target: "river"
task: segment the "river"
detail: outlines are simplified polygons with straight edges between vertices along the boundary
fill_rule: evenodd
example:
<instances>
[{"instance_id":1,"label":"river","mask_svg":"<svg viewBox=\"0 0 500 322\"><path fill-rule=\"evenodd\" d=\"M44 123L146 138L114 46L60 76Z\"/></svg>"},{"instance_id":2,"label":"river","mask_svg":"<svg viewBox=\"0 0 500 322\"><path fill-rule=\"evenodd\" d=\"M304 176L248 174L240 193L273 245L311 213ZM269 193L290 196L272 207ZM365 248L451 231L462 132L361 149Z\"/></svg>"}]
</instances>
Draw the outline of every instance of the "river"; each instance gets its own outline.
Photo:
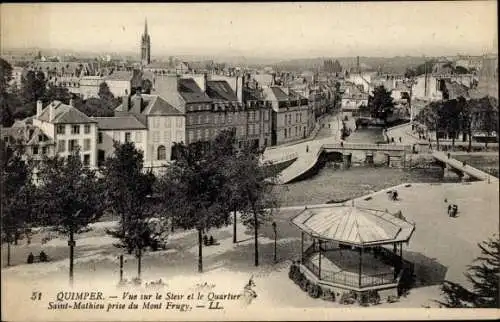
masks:
<instances>
[{"instance_id":1,"label":"river","mask_svg":"<svg viewBox=\"0 0 500 322\"><path fill-rule=\"evenodd\" d=\"M396 185L403 183L414 183L423 182L427 183L436 182L459 182L459 178L454 176L443 178L442 173L439 168L416 169L403 169L383 167L356 166L349 169L343 169L335 168L332 164L328 164L311 178L277 187L282 206L302 205L311 204L319 204L331 201L339 201L353 198ZM378 128L363 128L352 133L346 140L347 142L366 143L373 143L383 140L382 129Z\"/></svg>"}]
</instances>

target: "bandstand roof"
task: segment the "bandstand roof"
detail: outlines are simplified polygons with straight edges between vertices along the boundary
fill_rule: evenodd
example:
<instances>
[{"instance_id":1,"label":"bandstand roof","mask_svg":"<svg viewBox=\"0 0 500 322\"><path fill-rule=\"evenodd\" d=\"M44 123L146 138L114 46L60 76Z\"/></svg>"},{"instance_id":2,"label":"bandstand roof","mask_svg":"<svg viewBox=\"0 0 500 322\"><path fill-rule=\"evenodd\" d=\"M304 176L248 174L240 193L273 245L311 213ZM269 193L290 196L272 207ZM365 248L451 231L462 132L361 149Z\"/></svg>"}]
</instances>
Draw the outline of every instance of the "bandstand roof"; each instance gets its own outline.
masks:
<instances>
[{"instance_id":1,"label":"bandstand roof","mask_svg":"<svg viewBox=\"0 0 500 322\"><path fill-rule=\"evenodd\" d=\"M376 210L354 206L335 205L325 207L305 209L291 220L298 228L316 238L336 241L354 245L367 246L381 244L389 244L399 242L405 242L409 240L415 228L414 225L402 219L397 218L395 215L385 211Z\"/></svg>"}]
</instances>

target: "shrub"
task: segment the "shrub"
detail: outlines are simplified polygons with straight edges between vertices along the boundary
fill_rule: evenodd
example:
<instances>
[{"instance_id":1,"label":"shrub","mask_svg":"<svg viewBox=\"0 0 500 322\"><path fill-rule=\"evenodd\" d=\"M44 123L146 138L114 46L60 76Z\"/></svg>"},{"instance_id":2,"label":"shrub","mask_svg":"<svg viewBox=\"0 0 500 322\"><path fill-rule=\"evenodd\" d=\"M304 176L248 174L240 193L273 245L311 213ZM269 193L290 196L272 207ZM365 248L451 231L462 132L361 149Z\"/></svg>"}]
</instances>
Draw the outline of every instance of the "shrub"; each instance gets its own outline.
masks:
<instances>
[{"instance_id":1,"label":"shrub","mask_svg":"<svg viewBox=\"0 0 500 322\"><path fill-rule=\"evenodd\" d=\"M369 306L369 294L366 292L362 292L364 293L361 293L358 299L358 302L360 306L365 306L363 307Z\"/></svg>"},{"instance_id":2,"label":"shrub","mask_svg":"<svg viewBox=\"0 0 500 322\"><path fill-rule=\"evenodd\" d=\"M319 298L321 295L321 291L322 291L320 286L309 282L307 291L310 297L311 296L313 298Z\"/></svg>"},{"instance_id":3,"label":"shrub","mask_svg":"<svg viewBox=\"0 0 500 322\"><path fill-rule=\"evenodd\" d=\"M321 292L321 296L323 300L331 301L335 301L335 292L331 291L329 288L322 288Z\"/></svg>"},{"instance_id":4,"label":"shrub","mask_svg":"<svg viewBox=\"0 0 500 322\"><path fill-rule=\"evenodd\" d=\"M380 304L381 300L380 296L378 292L379 291L373 290L368 292L368 299L369 303L373 305L377 305Z\"/></svg>"},{"instance_id":5,"label":"shrub","mask_svg":"<svg viewBox=\"0 0 500 322\"><path fill-rule=\"evenodd\" d=\"M339 303L345 305L354 304L356 300L355 301L355 296L353 292L344 292L341 296Z\"/></svg>"},{"instance_id":6,"label":"shrub","mask_svg":"<svg viewBox=\"0 0 500 322\"><path fill-rule=\"evenodd\" d=\"M307 278L303 275L302 274L302 278L300 282L300 287L303 291L307 291L310 283Z\"/></svg>"}]
</instances>

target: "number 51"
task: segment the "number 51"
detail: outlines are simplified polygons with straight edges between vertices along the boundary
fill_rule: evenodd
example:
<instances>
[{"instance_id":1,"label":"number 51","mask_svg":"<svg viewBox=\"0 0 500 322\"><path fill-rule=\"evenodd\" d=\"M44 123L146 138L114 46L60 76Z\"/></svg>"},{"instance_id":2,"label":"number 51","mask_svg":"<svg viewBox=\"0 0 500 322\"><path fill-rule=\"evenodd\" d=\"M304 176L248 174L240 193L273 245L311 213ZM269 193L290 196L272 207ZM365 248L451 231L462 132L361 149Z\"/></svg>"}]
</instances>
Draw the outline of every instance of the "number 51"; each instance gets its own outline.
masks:
<instances>
[{"instance_id":1,"label":"number 51","mask_svg":"<svg viewBox=\"0 0 500 322\"><path fill-rule=\"evenodd\" d=\"M33 301L40 300L41 300L42 294L41 292L32 292L32 295L30 299Z\"/></svg>"}]
</instances>

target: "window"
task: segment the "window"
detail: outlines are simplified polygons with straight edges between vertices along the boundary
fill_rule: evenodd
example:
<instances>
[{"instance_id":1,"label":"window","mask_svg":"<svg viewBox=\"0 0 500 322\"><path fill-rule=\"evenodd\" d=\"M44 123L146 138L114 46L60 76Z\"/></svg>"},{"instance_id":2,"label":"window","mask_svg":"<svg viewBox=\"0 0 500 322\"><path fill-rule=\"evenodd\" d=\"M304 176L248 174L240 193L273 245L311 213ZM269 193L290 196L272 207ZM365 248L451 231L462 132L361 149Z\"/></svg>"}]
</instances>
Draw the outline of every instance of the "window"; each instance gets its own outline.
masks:
<instances>
[{"instance_id":1,"label":"window","mask_svg":"<svg viewBox=\"0 0 500 322\"><path fill-rule=\"evenodd\" d=\"M90 126L91 125L88 124L84 125L84 134L90 134Z\"/></svg>"},{"instance_id":2,"label":"window","mask_svg":"<svg viewBox=\"0 0 500 322\"><path fill-rule=\"evenodd\" d=\"M38 154L38 146L33 146L32 149L33 154L36 155Z\"/></svg>"},{"instance_id":3,"label":"window","mask_svg":"<svg viewBox=\"0 0 500 322\"><path fill-rule=\"evenodd\" d=\"M89 139L84 139L84 151L90 151L91 147L91 140Z\"/></svg>"},{"instance_id":4,"label":"window","mask_svg":"<svg viewBox=\"0 0 500 322\"><path fill-rule=\"evenodd\" d=\"M9 136L4 136L3 138L4 142L9 143Z\"/></svg>"},{"instance_id":5,"label":"window","mask_svg":"<svg viewBox=\"0 0 500 322\"><path fill-rule=\"evenodd\" d=\"M201 129L197 129L197 137L196 137L198 140L201 139L202 136Z\"/></svg>"},{"instance_id":6,"label":"window","mask_svg":"<svg viewBox=\"0 0 500 322\"><path fill-rule=\"evenodd\" d=\"M90 164L90 154L84 154L83 157L83 165L85 166L89 166Z\"/></svg>"},{"instance_id":7,"label":"window","mask_svg":"<svg viewBox=\"0 0 500 322\"><path fill-rule=\"evenodd\" d=\"M164 123L166 128L170 128L171 126L171 119L167 117L166 119L165 117Z\"/></svg>"},{"instance_id":8,"label":"window","mask_svg":"<svg viewBox=\"0 0 500 322\"><path fill-rule=\"evenodd\" d=\"M98 166L102 166L104 164L105 158L105 151L103 150L98 150L98 158L97 163L98 161Z\"/></svg>"},{"instance_id":9,"label":"window","mask_svg":"<svg viewBox=\"0 0 500 322\"><path fill-rule=\"evenodd\" d=\"M48 147L44 146L42 148L42 155L46 155L47 153L47 148Z\"/></svg>"},{"instance_id":10,"label":"window","mask_svg":"<svg viewBox=\"0 0 500 322\"><path fill-rule=\"evenodd\" d=\"M176 133L176 142L183 141L183 132L182 130L178 130Z\"/></svg>"},{"instance_id":11,"label":"window","mask_svg":"<svg viewBox=\"0 0 500 322\"><path fill-rule=\"evenodd\" d=\"M168 142L169 140L170 142L171 136L171 131L164 131L163 136L164 137L164 141Z\"/></svg>"},{"instance_id":12,"label":"window","mask_svg":"<svg viewBox=\"0 0 500 322\"><path fill-rule=\"evenodd\" d=\"M204 133L205 131L204 138L207 140L211 139L210 138L210 129L205 129Z\"/></svg>"},{"instance_id":13,"label":"window","mask_svg":"<svg viewBox=\"0 0 500 322\"><path fill-rule=\"evenodd\" d=\"M142 141L142 133L140 131L136 131L138 132L135 132L135 142L137 143L141 143Z\"/></svg>"},{"instance_id":14,"label":"window","mask_svg":"<svg viewBox=\"0 0 500 322\"><path fill-rule=\"evenodd\" d=\"M59 140L58 143L58 152L65 152L66 148L66 143L65 145L66 141L64 140Z\"/></svg>"},{"instance_id":15,"label":"window","mask_svg":"<svg viewBox=\"0 0 500 322\"><path fill-rule=\"evenodd\" d=\"M197 118L197 124L202 124L202 115L198 115Z\"/></svg>"},{"instance_id":16,"label":"window","mask_svg":"<svg viewBox=\"0 0 500 322\"><path fill-rule=\"evenodd\" d=\"M131 142L131 133L129 132L125 132L125 141L126 143Z\"/></svg>"},{"instance_id":17,"label":"window","mask_svg":"<svg viewBox=\"0 0 500 322\"><path fill-rule=\"evenodd\" d=\"M38 140L39 142L43 142L44 140L44 139L43 135L38 135Z\"/></svg>"},{"instance_id":18,"label":"window","mask_svg":"<svg viewBox=\"0 0 500 322\"><path fill-rule=\"evenodd\" d=\"M302 113L300 113L299 116L299 122L302 122Z\"/></svg>"},{"instance_id":19,"label":"window","mask_svg":"<svg viewBox=\"0 0 500 322\"><path fill-rule=\"evenodd\" d=\"M160 127L160 120L159 118L155 118L153 119L154 127Z\"/></svg>"},{"instance_id":20,"label":"window","mask_svg":"<svg viewBox=\"0 0 500 322\"><path fill-rule=\"evenodd\" d=\"M120 132L116 131L114 132L113 133L113 140L115 141L119 141L120 139Z\"/></svg>"},{"instance_id":21,"label":"window","mask_svg":"<svg viewBox=\"0 0 500 322\"><path fill-rule=\"evenodd\" d=\"M176 125L178 128L183 126L183 119L180 117L178 117L176 123Z\"/></svg>"},{"instance_id":22,"label":"window","mask_svg":"<svg viewBox=\"0 0 500 322\"><path fill-rule=\"evenodd\" d=\"M80 132L80 125L73 125L72 128L72 134L79 134Z\"/></svg>"},{"instance_id":23,"label":"window","mask_svg":"<svg viewBox=\"0 0 500 322\"><path fill-rule=\"evenodd\" d=\"M68 142L69 146L68 148L69 152L75 151L78 145L78 140L69 140Z\"/></svg>"},{"instance_id":24,"label":"window","mask_svg":"<svg viewBox=\"0 0 500 322\"><path fill-rule=\"evenodd\" d=\"M210 123L210 115L208 114L206 114L205 119L205 123ZM177 126L179 127L179 122Z\"/></svg>"},{"instance_id":25,"label":"window","mask_svg":"<svg viewBox=\"0 0 500 322\"><path fill-rule=\"evenodd\" d=\"M230 113L226 116L228 116L228 120L227 121L228 123L232 123L233 121L233 115L234 114Z\"/></svg>"},{"instance_id":26,"label":"window","mask_svg":"<svg viewBox=\"0 0 500 322\"><path fill-rule=\"evenodd\" d=\"M158 131L153 131L153 141L154 143L158 143L160 140L160 132Z\"/></svg>"},{"instance_id":27,"label":"window","mask_svg":"<svg viewBox=\"0 0 500 322\"><path fill-rule=\"evenodd\" d=\"M269 120L269 111L264 111L264 120L267 121Z\"/></svg>"},{"instance_id":28,"label":"window","mask_svg":"<svg viewBox=\"0 0 500 322\"><path fill-rule=\"evenodd\" d=\"M189 142L193 142L195 139L194 135L194 131L193 130L189 130L191 131L188 131L188 138Z\"/></svg>"},{"instance_id":29,"label":"window","mask_svg":"<svg viewBox=\"0 0 500 322\"><path fill-rule=\"evenodd\" d=\"M57 125L57 129L56 130L57 134L65 134L65 125Z\"/></svg>"},{"instance_id":30,"label":"window","mask_svg":"<svg viewBox=\"0 0 500 322\"><path fill-rule=\"evenodd\" d=\"M98 132L98 144L102 144L103 142L103 134L102 132Z\"/></svg>"},{"instance_id":31,"label":"window","mask_svg":"<svg viewBox=\"0 0 500 322\"><path fill-rule=\"evenodd\" d=\"M161 145L160 145L157 150L157 160L165 160L166 158L166 150L165 146Z\"/></svg>"},{"instance_id":32,"label":"window","mask_svg":"<svg viewBox=\"0 0 500 322\"><path fill-rule=\"evenodd\" d=\"M291 115L288 115L288 124L291 124Z\"/></svg>"},{"instance_id":33,"label":"window","mask_svg":"<svg viewBox=\"0 0 500 322\"><path fill-rule=\"evenodd\" d=\"M300 114L296 113L296 123L299 122L299 115Z\"/></svg>"},{"instance_id":34,"label":"window","mask_svg":"<svg viewBox=\"0 0 500 322\"><path fill-rule=\"evenodd\" d=\"M287 129L284 129L284 137L287 138Z\"/></svg>"}]
</instances>

